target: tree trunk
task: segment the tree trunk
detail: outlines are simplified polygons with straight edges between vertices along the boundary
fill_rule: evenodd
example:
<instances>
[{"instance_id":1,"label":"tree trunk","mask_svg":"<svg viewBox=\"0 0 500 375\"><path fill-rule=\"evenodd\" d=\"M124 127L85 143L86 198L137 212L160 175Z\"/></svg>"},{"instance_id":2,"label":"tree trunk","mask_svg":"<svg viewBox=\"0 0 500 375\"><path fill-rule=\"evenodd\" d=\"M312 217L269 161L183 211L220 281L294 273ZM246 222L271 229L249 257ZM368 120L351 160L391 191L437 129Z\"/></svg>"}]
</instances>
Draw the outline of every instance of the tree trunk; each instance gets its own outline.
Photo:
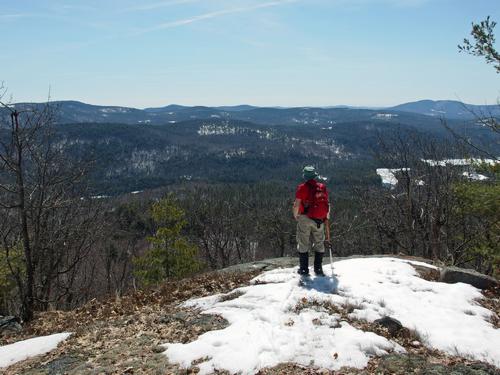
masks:
<instances>
[{"instance_id":1,"label":"tree trunk","mask_svg":"<svg viewBox=\"0 0 500 375\"><path fill-rule=\"evenodd\" d=\"M25 190L23 172L23 145L19 138L19 131L18 112L16 111L11 114L12 120L14 123L14 134L17 157L16 164L16 171L18 194L18 207L22 231L22 240L26 266L26 284L24 287L25 291L22 303L22 317L23 321L30 321L33 317L34 293L33 289L34 281L34 272L32 258L32 251L30 241L28 226L28 215L25 204Z\"/></svg>"}]
</instances>

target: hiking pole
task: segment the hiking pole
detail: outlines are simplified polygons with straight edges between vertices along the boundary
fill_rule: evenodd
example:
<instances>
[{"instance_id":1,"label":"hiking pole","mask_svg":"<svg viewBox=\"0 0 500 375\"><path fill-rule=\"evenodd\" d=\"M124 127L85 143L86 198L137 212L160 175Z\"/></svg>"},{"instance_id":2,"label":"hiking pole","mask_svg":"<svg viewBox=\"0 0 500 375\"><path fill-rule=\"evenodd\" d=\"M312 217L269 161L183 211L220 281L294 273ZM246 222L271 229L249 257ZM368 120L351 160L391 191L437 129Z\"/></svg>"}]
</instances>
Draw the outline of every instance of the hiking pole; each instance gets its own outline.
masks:
<instances>
[{"instance_id":1,"label":"hiking pole","mask_svg":"<svg viewBox=\"0 0 500 375\"><path fill-rule=\"evenodd\" d=\"M332 247L330 233L330 223L328 218L326 219L325 220L325 227L326 235L328 246L330 259L331 273L332 279L334 275L333 263L332 254Z\"/></svg>"}]
</instances>

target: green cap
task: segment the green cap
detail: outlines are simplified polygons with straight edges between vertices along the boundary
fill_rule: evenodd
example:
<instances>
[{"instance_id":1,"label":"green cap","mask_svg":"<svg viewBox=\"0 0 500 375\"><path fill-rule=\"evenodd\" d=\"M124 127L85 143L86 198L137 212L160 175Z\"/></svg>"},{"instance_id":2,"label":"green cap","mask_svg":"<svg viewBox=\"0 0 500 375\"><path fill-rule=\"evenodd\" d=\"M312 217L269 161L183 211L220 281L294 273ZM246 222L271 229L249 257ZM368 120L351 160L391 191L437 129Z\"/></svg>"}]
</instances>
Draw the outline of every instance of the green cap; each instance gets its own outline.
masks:
<instances>
[{"instance_id":1,"label":"green cap","mask_svg":"<svg viewBox=\"0 0 500 375\"><path fill-rule=\"evenodd\" d=\"M303 169L303 176L304 180L308 181L309 180L314 179L319 176L318 175L314 167L315 166L305 166Z\"/></svg>"}]
</instances>

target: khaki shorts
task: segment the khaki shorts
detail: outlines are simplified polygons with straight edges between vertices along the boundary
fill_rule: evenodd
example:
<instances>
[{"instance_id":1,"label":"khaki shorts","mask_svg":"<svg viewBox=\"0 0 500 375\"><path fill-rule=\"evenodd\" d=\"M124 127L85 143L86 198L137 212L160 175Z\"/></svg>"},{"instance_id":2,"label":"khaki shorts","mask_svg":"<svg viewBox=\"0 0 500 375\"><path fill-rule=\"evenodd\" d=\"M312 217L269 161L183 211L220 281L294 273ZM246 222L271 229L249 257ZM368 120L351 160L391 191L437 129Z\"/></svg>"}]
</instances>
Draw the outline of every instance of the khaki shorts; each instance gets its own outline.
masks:
<instances>
[{"instance_id":1,"label":"khaki shorts","mask_svg":"<svg viewBox=\"0 0 500 375\"><path fill-rule=\"evenodd\" d=\"M298 252L303 253L309 252L310 249L316 252L325 252L324 242L325 238L324 227L324 223L321 224L319 228L314 220L305 215L299 215L297 221L297 233L296 235Z\"/></svg>"}]
</instances>

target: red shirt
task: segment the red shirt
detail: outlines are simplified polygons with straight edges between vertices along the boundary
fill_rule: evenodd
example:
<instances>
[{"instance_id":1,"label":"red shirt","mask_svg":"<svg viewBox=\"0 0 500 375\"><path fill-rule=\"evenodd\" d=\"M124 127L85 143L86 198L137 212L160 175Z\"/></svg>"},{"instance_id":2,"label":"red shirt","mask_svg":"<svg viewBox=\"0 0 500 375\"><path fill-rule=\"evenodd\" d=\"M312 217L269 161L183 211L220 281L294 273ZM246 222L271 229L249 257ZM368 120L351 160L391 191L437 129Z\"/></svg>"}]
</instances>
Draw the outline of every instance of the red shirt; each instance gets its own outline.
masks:
<instances>
[{"instance_id":1,"label":"red shirt","mask_svg":"<svg viewBox=\"0 0 500 375\"><path fill-rule=\"evenodd\" d=\"M306 182L299 185L298 186L296 192L296 199L300 199L301 203L299 209L299 214L303 214L304 212L304 205L309 205L310 202L312 202L313 198L311 195L312 194L317 190L315 188L317 183L316 180L312 179Z\"/></svg>"}]
</instances>

